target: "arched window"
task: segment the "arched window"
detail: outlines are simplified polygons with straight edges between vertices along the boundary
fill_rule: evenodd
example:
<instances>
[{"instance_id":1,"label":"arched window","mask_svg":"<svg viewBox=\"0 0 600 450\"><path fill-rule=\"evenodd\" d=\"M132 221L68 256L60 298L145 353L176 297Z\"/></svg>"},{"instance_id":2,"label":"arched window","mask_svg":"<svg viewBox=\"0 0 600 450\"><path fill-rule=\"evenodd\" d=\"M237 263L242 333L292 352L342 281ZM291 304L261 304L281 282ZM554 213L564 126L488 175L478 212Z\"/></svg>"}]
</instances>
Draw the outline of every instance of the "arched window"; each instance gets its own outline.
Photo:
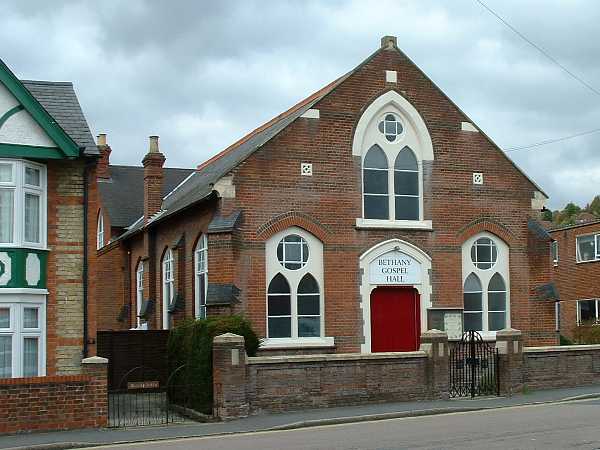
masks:
<instances>
[{"instance_id":1,"label":"arched window","mask_svg":"<svg viewBox=\"0 0 600 450\"><path fill-rule=\"evenodd\" d=\"M171 249L167 249L163 257L162 266L163 308L163 329L169 329L170 319L168 309L174 298L174 264L173 253Z\"/></svg>"},{"instance_id":2,"label":"arched window","mask_svg":"<svg viewBox=\"0 0 600 450\"><path fill-rule=\"evenodd\" d=\"M386 155L378 145L373 145L366 154L363 163L363 187L364 209L364 217L368 219L389 219L389 207L388 164Z\"/></svg>"},{"instance_id":3,"label":"arched window","mask_svg":"<svg viewBox=\"0 0 600 450\"><path fill-rule=\"evenodd\" d=\"M197 318L206 318L206 303L208 284L208 255L207 238L204 233L198 240L194 254L195 263L195 309Z\"/></svg>"},{"instance_id":4,"label":"arched window","mask_svg":"<svg viewBox=\"0 0 600 450\"><path fill-rule=\"evenodd\" d=\"M483 295L482 286L479 278L472 272L465 281L464 286L464 330L466 331L470 330L481 331L483 330Z\"/></svg>"},{"instance_id":5,"label":"arched window","mask_svg":"<svg viewBox=\"0 0 600 450\"><path fill-rule=\"evenodd\" d=\"M318 283L312 275L308 273L301 280L298 286L297 297L298 337L320 337L320 295Z\"/></svg>"},{"instance_id":6,"label":"arched window","mask_svg":"<svg viewBox=\"0 0 600 450\"><path fill-rule=\"evenodd\" d=\"M261 345L266 348L283 348L288 345L296 347L304 345L333 345L333 339L324 337L325 307L323 273L323 243L312 234L301 228L294 226L272 235L266 243L267 326L267 338Z\"/></svg>"},{"instance_id":7,"label":"arched window","mask_svg":"<svg viewBox=\"0 0 600 450\"><path fill-rule=\"evenodd\" d=\"M268 289L268 329L267 333L269 338L284 338L292 336L292 329L291 292L289 284L285 277L280 272L270 281Z\"/></svg>"},{"instance_id":8,"label":"arched window","mask_svg":"<svg viewBox=\"0 0 600 450\"><path fill-rule=\"evenodd\" d=\"M144 294L143 286L143 282L144 270L143 261L139 261L136 271L136 307L137 327L140 328L141 324L141 319L140 314L143 301L143 292Z\"/></svg>"},{"instance_id":9,"label":"arched window","mask_svg":"<svg viewBox=\"0 0 600 450\"><path fill-rule=\"evenodd\" d=\"M419 220L419 174L418 163L414 153L407 145L398 154L395 161L394 170L395 220Z\"/></svg>"},{"instance_id":10,"label":"arched window","mask_svg":"<svg viewBox=\"0 0 600 450\"><path fill-rule=\"evenodd\" d=\"M490 280L488 287L488 322L490 331L497 331L505 328L506 318L505 320L506 312L506 286L503 278L499 273L495 273Z\"/></svg>"},{"instance_id":11,"label":"arched window","mask_svg":"<svg viewBox=\"0 0 600 450\"><path fill-rule=\"evenodd\" d=\"M477 330L490 337L494 336L495 332L510 326L509 263L509 247L499 237L488 232L482 232L468 239L462 246L462 254L464 289L464 330Z\"/></svg>"},{"instance_id":12,"label":"arched window","mask_svg":"<svg viewBox=\"0 0 600 450\"><path fill-rule=\"evenodd\" d=\"M101 249L104 245L104 228L103 213L101 209L98 214L97 225L97 249Z\"/></svg>"}]
</instances>

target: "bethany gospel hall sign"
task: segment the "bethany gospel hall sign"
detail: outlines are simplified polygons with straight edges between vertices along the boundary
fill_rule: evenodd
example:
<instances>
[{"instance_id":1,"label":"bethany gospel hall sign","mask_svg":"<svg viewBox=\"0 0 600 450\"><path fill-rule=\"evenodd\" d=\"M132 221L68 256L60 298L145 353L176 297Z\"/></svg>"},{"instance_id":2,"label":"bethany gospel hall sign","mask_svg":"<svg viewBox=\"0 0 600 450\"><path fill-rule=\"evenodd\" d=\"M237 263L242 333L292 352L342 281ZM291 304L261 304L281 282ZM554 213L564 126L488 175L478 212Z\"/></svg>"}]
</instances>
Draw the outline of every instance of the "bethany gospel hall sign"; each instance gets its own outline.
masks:
<instances>
[{"instance_id":1,"label":"bethany gospel hall sign","mask_svg":"<svg viewBox=\"0 0 600 450\"><path fill-rule=\"evenodd\" d=\"M416 260L410 256L398 250L393 250L378 257L371 261L369 269L369 280L371 284L386 285L412 285L421 283L421 264Z\"/></svg>"}]
</instances>

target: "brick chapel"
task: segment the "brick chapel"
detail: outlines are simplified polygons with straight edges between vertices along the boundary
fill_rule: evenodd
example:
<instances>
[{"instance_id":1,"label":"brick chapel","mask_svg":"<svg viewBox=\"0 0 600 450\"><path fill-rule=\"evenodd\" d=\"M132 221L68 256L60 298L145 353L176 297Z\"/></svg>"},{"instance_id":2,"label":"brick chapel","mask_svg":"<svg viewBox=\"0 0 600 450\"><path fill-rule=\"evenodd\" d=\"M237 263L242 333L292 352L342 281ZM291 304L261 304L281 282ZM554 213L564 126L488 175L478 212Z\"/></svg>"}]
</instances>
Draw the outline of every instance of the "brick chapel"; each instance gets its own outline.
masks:
<instances>
[{"instance_id":1,"label":"brick chapel","mask_svg":"<svg viewBox=\"0 0 600 450\"><path fill-rule=\"evenodd\" d=\"M249 318L262 340L262 352L363 352L408 351L418 349L421 330L444 329L451 338L459 338L464 330L478 330L485 339L494 339L496 331L507 328L522 329L526 345L556 344L555 315L556 290L552 283L551 236L536 222L548 196L491 141L397 46L395 37L385 36L377 50L355 68L192 170L166 168L157 137L152 137L141 168L109 165L110 148L104 135L99 140L98 180L90 190L96 201L96 253L92 285L94 328L101 329L169 329L185 318L240 313Z\"/></svg>"}]
</instances>

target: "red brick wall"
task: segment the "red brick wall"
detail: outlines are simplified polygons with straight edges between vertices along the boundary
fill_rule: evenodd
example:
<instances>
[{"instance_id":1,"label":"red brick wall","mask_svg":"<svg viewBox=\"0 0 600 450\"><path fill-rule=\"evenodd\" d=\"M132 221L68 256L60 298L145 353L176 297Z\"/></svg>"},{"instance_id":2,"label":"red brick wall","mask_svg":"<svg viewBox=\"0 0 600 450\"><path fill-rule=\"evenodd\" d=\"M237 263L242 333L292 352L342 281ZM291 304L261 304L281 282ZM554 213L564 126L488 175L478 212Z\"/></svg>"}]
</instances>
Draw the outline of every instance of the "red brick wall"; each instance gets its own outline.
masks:
<instances>
[{"instance_id":1,"label":"red brick wall","mask_svg":"<svg viewBox=\"0 0 600 450\"><path fill-rule=\"evenodd\" d=\"M576 236L600 232L600 223L593 223L550 232L552 236L558 243L559 259L558 265L553 268L553 275L558 288L561 300L561 333L571 338L577 321L577 300L600 298L600 262L591 262L577 263L576 254Z\"/></svg>"},{"instance_id":2,"label":"red brick wall","mask_svg":"<svg viewBox=\"0 0 600 450\"><path fill-rule=\"evenodd\" d=\"M27 378L0 379L0 433L10 433L30 431L36 431L102 427L107 425L107 414L108 410L106 368L106 364L102 364L97 367L90 368L84 367L84 375L54 376Z\"/></svg>"}]
</instances>

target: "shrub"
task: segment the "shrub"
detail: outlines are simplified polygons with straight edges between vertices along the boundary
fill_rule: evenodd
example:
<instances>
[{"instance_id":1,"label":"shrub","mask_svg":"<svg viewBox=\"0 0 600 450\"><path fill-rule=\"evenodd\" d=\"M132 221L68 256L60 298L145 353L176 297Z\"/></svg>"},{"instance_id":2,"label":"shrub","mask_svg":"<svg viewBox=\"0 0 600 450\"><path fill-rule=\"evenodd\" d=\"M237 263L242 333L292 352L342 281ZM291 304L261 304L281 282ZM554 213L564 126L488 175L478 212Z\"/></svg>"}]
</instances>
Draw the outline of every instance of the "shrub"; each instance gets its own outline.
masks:
<instances>
[{"instance_id":1,"label":"shrub","mask_svg":"<svg viewBox=\"0 0 600 450\"><path fill-rule=\"evenodd\" d=\"M600 344L600 326L591 324L583 324L575 327L573 335L574 337L574 341L579 344Z\"/></svg>"},{"instance_id":2,"label":"shrub","mask_svg":"<svg viewBox=\"0 0 600 450\"><path fill-rule=\"evenodd\" d=\"M561 334L560 337L560 345L572 345L574 344L572 340Z\"/></svg>"},{"instance_id":3,"label":"shrub","mask_svg":"<svg viewBox=\"0 0 600 450\"><path fill-rule=\"evenodd\" d=\"M212 343L215 336L226 333L234 333L244 337L246 352L249 356L255 356L259 346L259 340L252 328L249 321L241 316L234 315L230 316L220 316L196 320L188 319L171 330L168 343L169 376L169 393L171 401L185 406L206 414L211 414L213 401L212 382Z\"/></svg>"}]
</instances>

